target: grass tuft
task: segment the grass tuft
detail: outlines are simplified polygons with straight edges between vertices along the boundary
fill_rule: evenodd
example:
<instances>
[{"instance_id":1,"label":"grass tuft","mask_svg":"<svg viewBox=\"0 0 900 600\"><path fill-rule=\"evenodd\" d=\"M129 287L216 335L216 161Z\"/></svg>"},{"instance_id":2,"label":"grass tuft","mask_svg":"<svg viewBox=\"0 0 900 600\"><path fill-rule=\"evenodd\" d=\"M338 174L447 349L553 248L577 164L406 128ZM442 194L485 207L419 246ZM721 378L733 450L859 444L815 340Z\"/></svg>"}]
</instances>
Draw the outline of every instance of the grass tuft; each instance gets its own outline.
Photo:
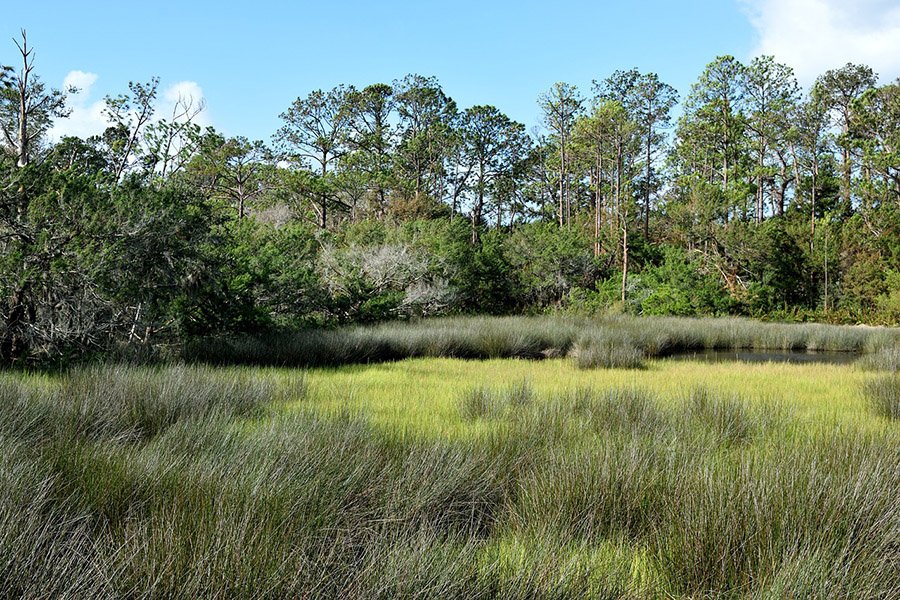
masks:
<instances>
[{"instance_id":1,"label":"grass tuft","mask_svg":"<svg viewBox=\"0 0 900 600\"><path fill-rule=\"evenodd\" d=\"M895 373L900 369L900 345L889 345L879 349L873 353L866 355L861 362L863 367L871 370L884 371Z\"/></svg>"},{"instance_id":2,"label":"grass tuft","mask_svg":"<svg viewBox=\"0 0 900 600\"><path fill-rule=\"evenodd\" d=\"M575 360L577 366L582 369L601 368L611 368L634 369L643 367L644 351L630 339L605 332L588 336L583 336L575 345L571 353Z\"/></svg>"},{"instance_id":3,"label":"grass tuft","mask_svg":"<svg viewBox=\"0 0 900 600\"><path fill-rule=\"evenodd\" d=\"M879 416L894 421L900 420L900 375L892 374L874 379L866 383L864 387L864 394L873 412Z\"/></svg>"}]
</instances>

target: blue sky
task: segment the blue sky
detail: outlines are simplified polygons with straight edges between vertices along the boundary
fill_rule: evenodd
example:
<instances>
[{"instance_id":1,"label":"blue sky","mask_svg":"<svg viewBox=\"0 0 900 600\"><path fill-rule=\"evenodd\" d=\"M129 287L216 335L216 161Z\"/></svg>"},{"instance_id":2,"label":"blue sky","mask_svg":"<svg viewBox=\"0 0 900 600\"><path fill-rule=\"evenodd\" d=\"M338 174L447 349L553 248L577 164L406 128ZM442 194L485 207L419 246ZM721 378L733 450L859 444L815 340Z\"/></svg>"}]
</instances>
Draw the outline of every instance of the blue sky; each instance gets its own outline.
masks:
<instances>
[{"instance_id":1,"label":"blue sky","mask_svg":"<svg viewBox=\"0 0 900 600\"><path fill-rule=\"evenodd\" d=\"M85 134L102 127L102 96L126 91L128 80L145 80L157 74L162 82L161 113L179 93L204 96L207 106L203 121L228 134L268 140L279 124L278 116L296 97L341 83L358 85L389 81L412 72L439 77L444 89L462 107L489 102L530 128L541 120L536 98L555 81L568 81L589 95L591 80L604 78L614 70L633 67L654 72L684 94L707 62L724 53L746 60L759 53L771 53L796 68L802 82L807 83L819 72L851 60L872 64L887 80L900 76L900 0L703 0L692 2L653 0L638 3L562 0L554 2L470 0L451 2L374 1L288 2L261 0L251 3L157 1L134 8L132 3L51 1L6 4L0 24L0 63L13 63L16 57L12 39L23 26L36 50L37 72L54 87L73 81L85 91L71 101L75 114L58 131Z\"/></svg>"}]
</instances>

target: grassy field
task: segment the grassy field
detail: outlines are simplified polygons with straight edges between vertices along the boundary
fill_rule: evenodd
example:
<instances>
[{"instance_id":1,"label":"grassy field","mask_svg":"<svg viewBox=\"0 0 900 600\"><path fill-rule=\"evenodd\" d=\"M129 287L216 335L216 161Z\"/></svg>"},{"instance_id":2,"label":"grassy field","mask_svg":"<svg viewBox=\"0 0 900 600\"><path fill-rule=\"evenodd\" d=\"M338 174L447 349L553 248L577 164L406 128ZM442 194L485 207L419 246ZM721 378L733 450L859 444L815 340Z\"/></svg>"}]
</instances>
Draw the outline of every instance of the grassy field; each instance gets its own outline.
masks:
<instances>
[{"instance_id":1,"label":"grassy field","mask_svg":"<svg viewBox=\"0 0 900 600\"><path fill-rule=\"evenodd\" d=\"M59 376L0 373L0 597L479 598L896 598L900 592L900 376L850 365L701 363L644 358L640 369L585 369L569 358L468 360L429 358L312 369L189 366L81 368Z\"/></svg>"},{"instance_id":2,"label":"grassy field","mask_svg":"<svg viewBox=\"0 0 900 600\"><path fill-rule=\"evenodd\" d=\"M737 396L756 404L789 408L796 423L810 425L851 423L862 428L885 428L885 422L873 419L868 403L863 397L863 384L875 378L872 372L848 365L772 363L708 363L688 361L651 360L643 369L580 369L573 362L563 359L540 361L497 359L478 361L437 358L312 370L308 372L309 397L291 406L302 409L312 405L333 412L348 412L367 415L371 422L390 430L402 429L433 435L467 435L473 424L461 418L459 400L466 390L526 383L540 397L559 396L571 391L617 389L645 391L657 396L661 404L677 405L695 388L706 388L725 398Z\"/></svg>"}]
</instances>

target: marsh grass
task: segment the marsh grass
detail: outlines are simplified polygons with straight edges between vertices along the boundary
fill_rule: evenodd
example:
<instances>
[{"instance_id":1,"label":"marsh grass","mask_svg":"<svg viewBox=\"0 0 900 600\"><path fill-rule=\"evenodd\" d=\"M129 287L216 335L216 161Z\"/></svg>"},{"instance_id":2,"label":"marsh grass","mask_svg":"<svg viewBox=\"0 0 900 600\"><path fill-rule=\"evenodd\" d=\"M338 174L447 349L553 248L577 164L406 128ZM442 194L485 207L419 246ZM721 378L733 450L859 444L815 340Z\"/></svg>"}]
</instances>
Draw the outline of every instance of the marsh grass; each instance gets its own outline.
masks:
<instances>
[{"instance_id":1,"label":"marsh grass","mask_svg":"<svg viewBox=\"0 0 900 600\"><path fill-rule=\"evenodd\" d=\"M691 439L703 445L738 445L765 439L771 432L787 432L790 420L790 411L778 402L752 402L739 395L722 393L702 384L694 387L682 397L667 401L640 387L596 389L579 388L538 400L530 385L526 382L504 388L476 387L463 393L459 400L460 412L465 419L506 419L518 427L517 434L541 437L583 439L586 434L609 436L651 436L657 439Z\"/></svg>"},{"instance_id":2,"label":"marsh grass","mask_svg":"<svg viewBox=\"0 0 900 600\"><path fill-rule=\"evenodd\" d=\"M305 381L302 373L278 378L254 375L242 370L224 370L200 366L175 366L166 368L115 365L87 367L66 372L44 390L8 378L0 381L0 402L15 409L8 412L7 417L20 433L37 437L111 439L139 441L149 439L181 420L204 420L219 417L225 418L258 416L263 408L273 402L290 401L305 394Z\"/></svg>"},{"instance_id":3,"label":"marsh grass","mask_svg":"<svg viewBox=\"0 0 900 600\"><path fill-rule=\"evenodd\" d=\"M900 369L900 344L889 344L864 357L861 362L863 367L871 370L884 371L895 373Z\"/></svg>"},{"instance_id":4,"label":"marsh grass","mask_svg":"<svg viewBox=\"0 0 900 600\"><path fill-rule=\"evenodd\" d=\"M583 369L602 368L642 368L645 355L645 351L627 336L616 336L607 331L590 335L582 336L575 345L571 353L578 367Z\"/></svg>"},{"instance_id":5,"label":"marsh grass","mask_svg":"<svg viewBox=\"0 0 900 600\"><path fill-rule=\"evenodd\" d=\"M212 343L208 340L198 340L185 346L185 356L188 360L220 364L241 364L320 367L357 363L381 362L413 357L447 357L477 359L504 358L541 358L549 354L566 354L578 330L578 323L564 319L517 317L459 317L402 323L390 323L368 327L358 326L334 330L308 330L291 333L218 339Z\"/></svg>"},{"instance_id":6,"label":"marsh grass","mask_svg":"<svg viewBox=\"0 0 900 600\"><path fill-rule=\"evenodd\" d=\"M828 597L889 597L897 585L897 571L889 566L898 557L892 541L898 532L898 506L887 494L897 492L897 466L898 452L864 436L847 436L838 434L777 448L752 449L731 460L712 461L699 468L685 469L670 490L659 534L651 542L656 563L680 595L751 593L752 589L762 597L769 581L778 580L782 569L792 569L795 557L818 557L804 576L833 586ZM811 596L820 597L824 590L806 590Z\"/></svg>"},{"instance_id":7,"label":"marsh grass","mask_svg":"<svg viewBox=\"0 0 900 600\"><path fill-rule=\"evenodd\" d=\"M459 407L461 416L465 419L486 419L497 418L530 407L535 400L535 392L528 380L522 380L504 388L499 389L484 385L475 387L468 390L462 396Z\"/></svg>"},{"instance_id":8,"label":"marsh grass","mask_svg":"<svg viewBox=\"0 0 900 600\"><path fill-rule=\"evenodd\" d=\"M747 401L737 396L726 396L716 393L708 387L696 387L691 390L688 396L684 413L687 420L698 424L703 428L710 432L714 439L722 443L742 443L747 441L756 433L760 432L764 427L757 415L753 414Z\"/></svg>"},{"instance_id":9,"label":"marsh grass","mask_svg":"<svg viewBox=\"0 0 900 600\"><path fill-rule=\"evenodd\" d=\"M864 394L872 411L877 415L892 421L900 421L900 374L891 374L871 380L864 385Z\"/></svg>"},{"instance_id":10,"label":"marsh grass","mask_svg":"<svg viewBox=\"0 0 900 600\"><path fill-rule=\"evenodd\" d=\"M499 536L486 544L481 553L481 560L501 591L500 597L526 600L532 598L584 598L607 599L636 598L634 591L629 589L629 582L633 580L632 557L621 544L606 544L601 548L552 536L528 536L508 534Z\"/></svg>"},{"instance_id":11,"label":"marsh grass","mask_svg":"<svg viewBox=\"0 0 900 600\"><path fill-rule=\"evenodd\" d=\"M326 330L318 329L258 336L230 337L197 340L186 345L182 353L187 361L221 365L226 364L321 367L382 362L417 357L445 357L475 359L510 358L537 359L570 355L581 368L640 368L644 359L663 356L682 351L709 349L743 349L789 351L873 353L900 343L900 333L892 329L815 324L766 323L740 318L612 317L601 319L544 317L454 317Z\"/></svg>"},{"instance_id":12,"label":"marsh grass","mask_svg":"<svg viewBox=\"0 0 900 600\"><path fill-rule=\"evenodd\" d=\"M895 427L862 427L854 421L795 429L792 414L708 385L671 397L637 386L583 387L544 392L528 378L457 394L453 414L465 435L398 434L360 410L322 411L304 378L285 372L247 369L106 367L72 371L52 378L0 375L0 465L0 597L463 598L702 598L841 597L891 598L900 586L897 541L900 537L900 441Z\"/></svg>"}]
</instances>

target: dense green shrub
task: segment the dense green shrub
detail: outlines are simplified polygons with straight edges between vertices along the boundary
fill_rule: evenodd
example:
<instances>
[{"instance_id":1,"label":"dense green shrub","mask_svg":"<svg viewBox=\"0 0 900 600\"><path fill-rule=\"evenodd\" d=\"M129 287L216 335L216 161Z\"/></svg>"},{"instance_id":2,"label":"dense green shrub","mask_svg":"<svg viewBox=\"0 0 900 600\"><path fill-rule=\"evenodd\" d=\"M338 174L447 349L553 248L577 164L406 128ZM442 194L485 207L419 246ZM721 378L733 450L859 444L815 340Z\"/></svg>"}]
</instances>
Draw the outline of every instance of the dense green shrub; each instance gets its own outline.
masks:
<instances>
[{"instance_id":1,"label":"dense green shrub","mask_svg":"<svg viewBox=\"0 0 900 600\"><path fill-rule=\"evenodd\" d=\"M659 265L645 268L640 275L640 313L648 315L668 315L695 316L729 314L737 308L735 300L731 297L725 288L718 273L713 273L698 260L691 260L684 251L671 246L664 248L663 259Z\"/></svg>"}]
</instances>

